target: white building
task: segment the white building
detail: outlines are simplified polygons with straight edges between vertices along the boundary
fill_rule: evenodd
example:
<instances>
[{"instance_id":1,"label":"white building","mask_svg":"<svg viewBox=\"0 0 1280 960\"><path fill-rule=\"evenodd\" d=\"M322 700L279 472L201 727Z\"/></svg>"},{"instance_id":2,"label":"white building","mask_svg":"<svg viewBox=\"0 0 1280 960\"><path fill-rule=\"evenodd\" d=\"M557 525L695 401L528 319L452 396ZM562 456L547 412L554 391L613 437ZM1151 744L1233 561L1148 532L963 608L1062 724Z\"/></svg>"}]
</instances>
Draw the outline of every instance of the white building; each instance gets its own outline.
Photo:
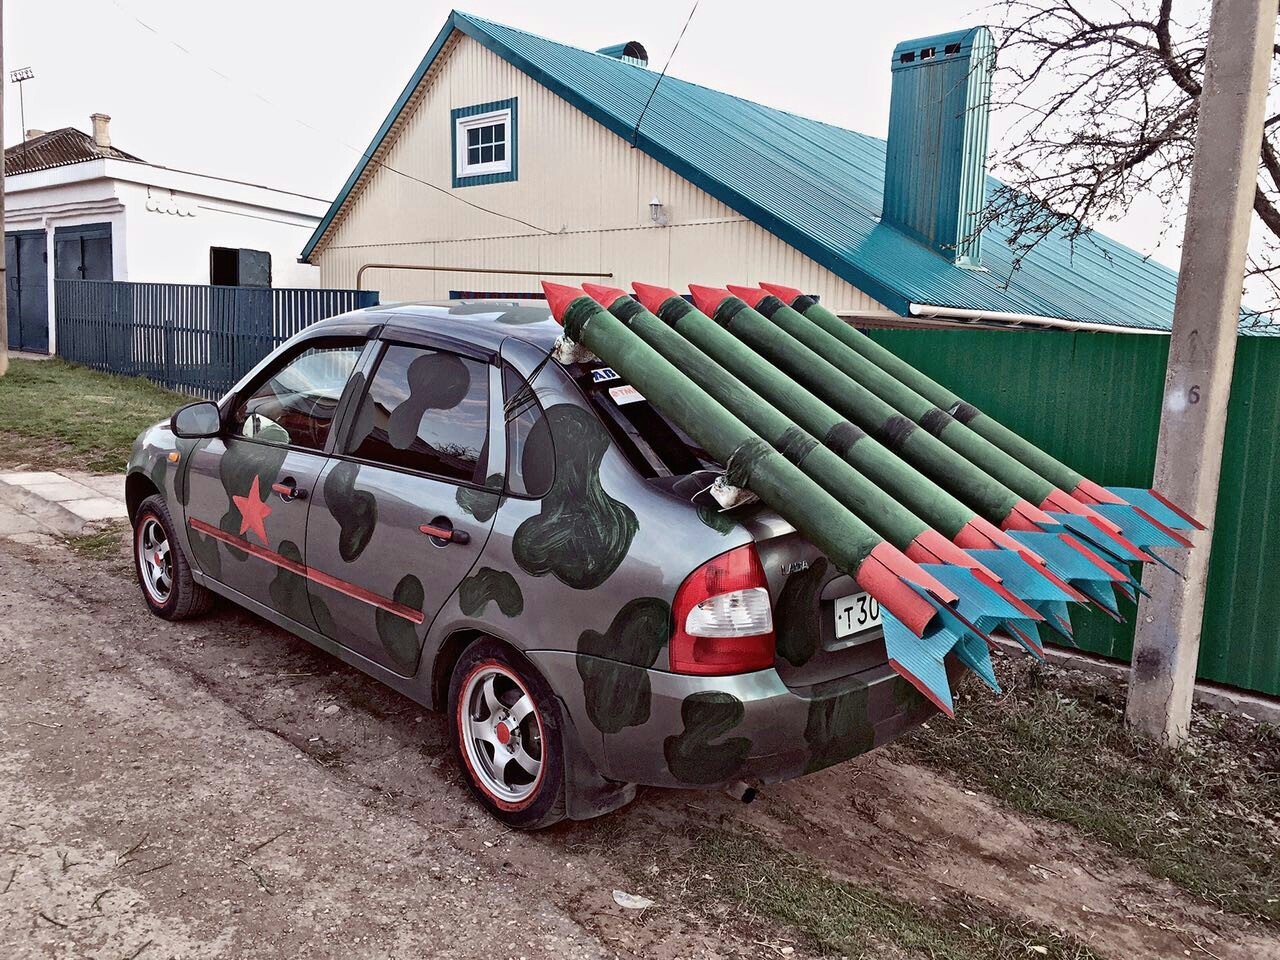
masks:
<instances>
[{"instance_id":1,"label":"white building","mask_svg":"<svg viewBox=\"0 0 1280 960\"><path fill-rule=\"evenodd\" d=\"M318 270L296 261L298 249L314 229L327 205L324 201L281 190L150 164L110 144L108 116L94 113L92 136L70 126L49 132L29 131L23 143L5 149L5 231L8 301L8 341L11 349L53 353L55 346L55 279L73 279L262 286L317 286Z\"/></svg>"}]
</instances>

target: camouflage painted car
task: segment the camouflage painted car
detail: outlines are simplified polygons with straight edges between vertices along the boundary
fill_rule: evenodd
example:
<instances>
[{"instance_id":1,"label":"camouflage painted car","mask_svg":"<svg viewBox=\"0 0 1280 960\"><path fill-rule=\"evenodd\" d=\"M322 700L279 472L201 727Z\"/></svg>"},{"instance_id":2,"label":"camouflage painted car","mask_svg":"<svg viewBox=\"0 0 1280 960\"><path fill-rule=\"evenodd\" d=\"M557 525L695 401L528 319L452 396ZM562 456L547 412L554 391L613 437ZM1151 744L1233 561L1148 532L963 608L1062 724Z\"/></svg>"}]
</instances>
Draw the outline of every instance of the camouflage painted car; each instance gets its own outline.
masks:
<instances>
[{"instance_id":1,"label":"camouflage painted car","mask_svg":"<svg viewBox=\"0 0 1280 960\"><path fill-rule=\"evenodd\" d=\"M476 796L499 819L523 829L597 815L629 802L637 785L731 789L793 778L869 751L931 715L934 708L888 666L875 604L778 516L756 504L723 511L707 491L721 469L614 372L596 362L570 363L551 358L560 329L537 301L453 301L372 308L319 322L280 347L219 402L195 402L139 436L128 468L127 494L142 594L155 614L174 620L205 612L215 594L226 597L358 667L426 707L447 711L461 765Z\"/></svg>"}]
</instances>

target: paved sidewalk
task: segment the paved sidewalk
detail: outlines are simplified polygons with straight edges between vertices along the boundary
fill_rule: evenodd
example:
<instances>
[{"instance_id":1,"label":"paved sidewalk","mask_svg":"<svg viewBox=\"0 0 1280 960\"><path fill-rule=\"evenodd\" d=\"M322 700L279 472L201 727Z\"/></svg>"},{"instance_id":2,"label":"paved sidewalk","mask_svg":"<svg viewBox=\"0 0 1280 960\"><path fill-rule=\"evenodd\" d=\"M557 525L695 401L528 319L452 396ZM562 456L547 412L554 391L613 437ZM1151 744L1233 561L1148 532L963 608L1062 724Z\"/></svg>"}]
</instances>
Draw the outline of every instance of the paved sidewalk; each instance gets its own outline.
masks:
<instances>
[{"instance_id":1,"label":"paved sidewalk","mask_svg":"<svg viewBox=\"0 0 1280 960\"><path fill-rule=\"evenodd\" d=\"M97 475L73 471L21 471L0 473L0 538L35 544L49 543L56 539L92 532L113 521L125 520L124 475Z\"/></svg>"}]
</instances>

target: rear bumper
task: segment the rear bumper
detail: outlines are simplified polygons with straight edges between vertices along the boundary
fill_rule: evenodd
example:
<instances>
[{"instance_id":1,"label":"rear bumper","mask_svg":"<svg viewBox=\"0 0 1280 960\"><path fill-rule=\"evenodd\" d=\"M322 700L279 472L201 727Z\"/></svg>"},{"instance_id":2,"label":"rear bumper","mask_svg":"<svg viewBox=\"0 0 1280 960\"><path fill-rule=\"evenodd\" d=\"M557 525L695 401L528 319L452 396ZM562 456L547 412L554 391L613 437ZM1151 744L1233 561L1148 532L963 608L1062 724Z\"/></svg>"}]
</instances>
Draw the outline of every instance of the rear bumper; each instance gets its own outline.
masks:
<instances>
[{"instance_id":1,"label":"rear bumper","mask_svg":"<svg viewBox=\"0 0 1280 960\"><path fill-rule=\"evenodd\" d=\"M583 746L600 772L611 780L665 787L715 787L741 780L779 782L821 769L883 745L938 711L885 663L848 677L803 688L788 689L774 669L728 677L690 677L609 662L607 671L581 671L574 653L548 652L530 655L568 705ZM609 677L606 687L588 679L600 673Z\"/></svg>"}]
</instances>

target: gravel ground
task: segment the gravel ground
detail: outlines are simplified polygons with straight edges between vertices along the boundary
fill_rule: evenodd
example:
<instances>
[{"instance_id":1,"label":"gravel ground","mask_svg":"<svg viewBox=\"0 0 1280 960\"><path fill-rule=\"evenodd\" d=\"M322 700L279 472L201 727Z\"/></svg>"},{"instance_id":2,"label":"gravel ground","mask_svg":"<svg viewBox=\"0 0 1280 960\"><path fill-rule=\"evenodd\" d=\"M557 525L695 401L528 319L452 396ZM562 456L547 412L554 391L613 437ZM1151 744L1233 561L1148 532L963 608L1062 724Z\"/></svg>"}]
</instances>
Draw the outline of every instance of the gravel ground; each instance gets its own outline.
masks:
<instances>
[{"instance_id":1,"label":"gravel ground","mask_svg":"<svg viewBox=\"0 0 1280 960\"><path fill-rule=\"evenodd\" d=\"M3 958L183 958L616 957L807 956L804 938L743 911L704 909L667 880L670 839L701 824L749 828L843 876L905 894L922 904L955 889L1018 917L1065 931L1107 957L1280 957L1271 929L1219 914L1060 826L1015 815L989 799L883 752L768 791L750 808L717 794L643 791L636 803L600 824L566 824L537 835L510 833L473 806L447 751L444 720L257 618L225 606L199 622L171 625L146 614L123 546L94 560L61 546L39 548L0 541L0 941ZM645 911L625 911L612 900L615 888L646 894L658 902Z\"/></svg>"}]
</instances>

